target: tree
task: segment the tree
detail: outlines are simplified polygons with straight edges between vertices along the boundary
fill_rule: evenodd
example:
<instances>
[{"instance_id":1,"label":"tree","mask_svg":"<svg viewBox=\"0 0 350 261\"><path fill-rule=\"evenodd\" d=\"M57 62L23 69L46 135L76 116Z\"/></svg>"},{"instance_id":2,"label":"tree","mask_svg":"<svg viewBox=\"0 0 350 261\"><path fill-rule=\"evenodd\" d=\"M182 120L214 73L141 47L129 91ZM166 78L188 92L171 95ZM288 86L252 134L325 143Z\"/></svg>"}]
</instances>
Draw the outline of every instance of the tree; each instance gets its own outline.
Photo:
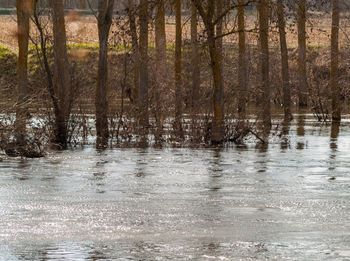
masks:
<instances>
[{"instance_id":1,"label":"tree","mask_svg":"<svg viewBox=\"0 0 350 261\"><path fill-rule=\"evenodd\" d=\"M166 42L165 19L165 11L164 0L159 0L156 6L155 29L155 40L156 62L156 88L154 88L154 94L156 102L156 113L155 111L157 130L156 134L158 141L161 137L162 133L162 127L163 123L162 116L161 95L160 95L163 91L164 81L166 78L166 68L167 64L166 57Z\"/></svg>"},{"instance_id":2,"label":"tree","mask_svg":"<svg viewBox=\"0 0 350 261\"><path fill-rule=\"evenodd\" d=\"M298 72L299 84L298 88L299 104L299 108L307 107L307 103L308 85L307 79L306 58L306 0L298 0L297 9L297 17L298 39Z\"/></svg>"},{"instance_id":3,"label":"tree","mask_svg":"<svg viewBox=\"0 0 350 261\"><path fill-rule=\"evenodd\" d=\"M109 135L108 126L108 115L107 91L108 69L107 65L108 55L108 40L110 29L112 22L113 10L114 4L114 0L99 0L98 5L98 13L97 20L98 24L99 46L99 54L98 71L97 84L95 96L96 122L97 141L96 143L98 147L105 147L107 144Z\"/></svg>"},{"instance_id":4,"label":"tree","mask_svg":"<svg viewBox=\"0 0 350 261\"><path fill-rule=\"evenodd\" d=\"M183 135L182 131L182 74L182 65L181 67L182 59L182 32L181 9L181 0L175 0L175 9L176 29L175 52L175 117L174 128L175 132L181 136Z\"/></svg>"},{"instance_id":5,"label":"tree","mask_svg":"<svg viewBox=\"0 0 350 261\"><path fill-rule=\"evenodd\" d=\"M269 71L269 52L268 35L269 25L268 27L269 19L269 0L260 0L258 7L259 15L259 28L260 50L261 80L263 87L264 94L263 95L263 103L264 101L263 110L263 122L265 131L270 130L271 126L270 100L270 94Z\"/></svg>"},{"instance_id":6,"label":"tree","mask_svg":"<svg viewBox=\"0 0 350 261\"><path fill-rule=\"evenodd\" d=\"M72 99L71 83L70 78L66 45L66 36L64 15L63 0L50 0L50 5L53 11L52 17L53 23L53 39L54 61L54 86L55 94L58 99L58 110L56 113L53 142L59 145L63 148L66 148L67 144L67 124L70 114Z\"/></svg>"},{"instance_id":7,"label":"tree","mask_svg":"<svg viewBox=\"0 0 350 261\"><path fill-rule=\"evenodd\" d=\"M338 66L339 60L338 62L339 50L339 39L338 41L339 35L339 0L332 0L332 18L331 41L331 63L330 82L332 97L332 122L341 122L341 114L340 95L340 91L338 81Z\"/></svg>"},{"instance_id":8,"label":"tree","mask_svg":"<svg viewBox=\"0 0 350 261\"><path fill-rule=\"evenodd\" d=\"M207 42L210 55L210 64L213 76L214 89L213 94L213 106L214 114L212 122L211 139L212 143L215 144L222 143L224 139L224 114L223 91L223 82L218 48L216 39L222 35L216 35L215 30L215 25L221 20L223 16L221 15L214 19L215 3L217 2L213 0L208 0L205 9L201 0L192 0L197 9L197 10L202 18L207 34Z\"/></svg>"},{"instance_id":9,"label":"tree","mask_svg":"<svg viewBox=\"0 0 350 261\"><path fill-rule=\"evenodd\" d=\"M195 112L196 102L198 101L200 84L200 61L198 45L198 28L197 10L194 4L191 1L191 57L192 79L191 101L191 110L193 115Z\"/></svg>"},{"instance_id":10,"label":"tree","mask_svg":"<svg viewBox=\"0 0 350 261\"><path fill-rule=\"evenodd\" d=\"M140 30L140 38L139 42L140 56L140 76L138 93L139 113L139 120L141 127L141 133L144 137L148 132L149 119L148 106L148 78L149 80L148 71L148 16L148 0L140 0L139 16Z\"/></svg>"},{"instance_id":11,"label":"tree","mask_svg":"<svg viewBox=\"0 0 350 261\"><path fill-rule=\"evenodd\" d=\"M128 12L129 22L130 34L132 42L132 53L134 68L134 87L131 92L131 100L132 102L136 102L138 105L138 91L139 87L140 69L140 53L138 39L137 33L136 16L135 18L136 6L133 0L128 0Z\"/></svg>"},{"instance_id":12,"label":"tree","mask_svg":"<svg viewBox=\"0 0 350 261\"><path fill-rule=\"evenodd\" d=\"M283 3L283 0L277 0L277 12L279 35L280 41L281 63L282 87L283 85L283 99L284 117L285 121L289 121L292 119L291 106L290 86L289 79L289 74L288 53L287 42L286 38L285 23L285 15Z\"/></svg>"},{"instance_id":13,"label":"tree","mask_svg":"<svg viewBox=\"0 0 350 261\"><path fill-rule=\"evenodd\" d=\"M238 45L239 45L238 79L239 87L238 110L240 120L245 118L246 104L247 81L246 70L246 54L245 31L245 0L238 0L238 25L239 37L239 41Z\"/></svg>"},{"instance_id":14,"label":"tree","mask_svg":"<svg viewBox=\"0 0 350 261\"><path fill-rule=\"evenodd\" d=\"M18 100L16 106L16 110L15 133L16 143L20 146L25 146L26 138L26 126L27 112L26 105L28 93L28 79L27 75L28 53L29 38L30 24L29 25L30 15L33 10L33 0L16 0L17 14L18 40L18 46L19 50L18 59L17 69L18 75Z\"/></svg>"}]
</instances>

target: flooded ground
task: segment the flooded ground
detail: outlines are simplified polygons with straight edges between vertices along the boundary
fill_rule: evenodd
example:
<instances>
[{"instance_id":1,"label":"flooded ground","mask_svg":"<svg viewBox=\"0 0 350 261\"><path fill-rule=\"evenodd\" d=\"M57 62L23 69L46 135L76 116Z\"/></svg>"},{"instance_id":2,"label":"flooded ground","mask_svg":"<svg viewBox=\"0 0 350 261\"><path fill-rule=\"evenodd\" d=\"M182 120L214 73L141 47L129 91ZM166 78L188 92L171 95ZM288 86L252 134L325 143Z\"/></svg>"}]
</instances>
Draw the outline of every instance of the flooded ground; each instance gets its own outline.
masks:
<instances>
[{"instance_id":1,"label":"flooded ground","mask_svg":"<svg viewBox=\"0 0 350 261\"><path fill-rule=\"evenodd\" d=\"M350 123L346 120L338 129L316 123L308 116L298 116L289 128L285 127L283 132L273 136L269 145L256 147L252 142L246 146L217 149L145 149L117 149L98 152L92 148L78 149L57 153L52 153L45 158L33 160L1 158L0 163L0 260L213 260L350 260Z\"/></svg>"}]
</instances>

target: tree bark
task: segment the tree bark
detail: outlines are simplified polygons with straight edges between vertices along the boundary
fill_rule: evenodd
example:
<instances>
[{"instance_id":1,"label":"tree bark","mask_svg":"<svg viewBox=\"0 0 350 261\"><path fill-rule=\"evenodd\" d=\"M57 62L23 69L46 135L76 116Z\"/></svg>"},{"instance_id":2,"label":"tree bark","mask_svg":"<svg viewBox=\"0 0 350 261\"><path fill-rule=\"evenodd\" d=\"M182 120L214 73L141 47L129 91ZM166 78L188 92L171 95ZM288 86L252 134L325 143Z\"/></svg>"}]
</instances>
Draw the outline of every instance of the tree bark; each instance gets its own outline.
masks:
<instances>
[{"instance_id":1,"label":"tree bark","mask_svg":"<svg viewBox=\"0 0 350 261\"><path fill-rule=\"evenodd\" d=\"M238 3L239 7L238 8L238 20L239 42L239 48L238 77L239 89L238 108L238 112L240 120L245 118L246 108L247 81L246 68L246 54L245 31L245 17L244 19L245 11L245 0L239 0Z\"/></svg>"},{"instance_id":2,"label":"tree bark","mask_svg":"<svg viewBox=\"0 0 350 261\"><path fill-rule=\"evenodd\" d=\"M27 62L28 64L28 54L29 36L30 26L29 22L30 16L33 10L33 0L16 0L17 14L18 40L18 46L19 50L18 59L17 69L18 75L18 100L16 106L16 110L15 133L16 143L20 146L25 146L26 138L26 134L27 110L26 105L28 93Z\"/></svg>"},{"instance_id":3,"label":"tree bark","mask_svg":"<svg viewBox=\"0 0 350 261\"><path fill-rule=\"evenodd\" d=\"M331 41L331 62L330 83L332 95L332 122L340 122L341 120L340 92L338 80L339 46L339 19L340 21L339 14L339 0L332 0L332 18Z\"/></svg>"},{"instance_id":4,"label":"tree bark","mask_svg":"<svg viewBox=\"0 0 350 261\"><path fill-rule=\"evenodd\" d=\"M269 0L260 0L259 9L259 27L260 45L261 51L260 49L261 72L261 76L264 94L263 95L263 103L264 101L263 110L263 122L265 130L270 130L271 126L270 100L270 94L269 71L269 51L268 38L269 6Z\"/></svg>"},{"instance_id":5,"label":"tree bark","mask_svg":"<svg viewBox=\"0 0 350 261\"><path fill-rule=\"evenodd\" d=\"M288 52L286 37L285 24L285 15L283 3L283 0L277 0L277 7L278 25L280 40L281 61L282 69L281 75L282 75L283 96L283 100L284 116L285 121L290 121L293 117L292 118L291 107L291 99L290 90L289 75Z\"/></svg>"},{"instance_id":6,"label":"tree bark","mask_svg":"<svg viewBox=\"0 0 350 261\"><path fill-rule=\"evenodd\" d=\"M156 132L156 136L157 140L161 140L163 126L162 111L161 100L161 95L164 91L164 85L166 77L166 69L167 65L166 58L166 42L165 19L165 11L164 0L159 0L156 7L155 28L155 34L156 68L156 88L154 88L154 93L156 105L155 111L157 131Z\"/></svg>"},{"instance_id":7,"label":"tree bark","mask_svg":"<svg viewBox=\"0 0 350 261\"><path fill-rule=\"evenodd\" d=\"M148 30L148 0L140 0L139 18L140 28L140 38L139 42L140 56L140 77L138 94L139 96L139 120L141 127L141 133L144 137L148 132L149 119L148 104L148 77L149 79L148 72Z\"/></svg>"},{"instance_id":8,"label":"tree bark","mask_svg":"<svg viewBox=\"0 0 350 261\"><path fill-rule=\"evenodd\" d=\"M197 11L195 6L192 2L191 5L191 58L192 76L192 80L191 101L191 108L192 114L195 114L196 106L199 98L200 78L200 59L198 47L198 27Z\"/></svg>"},{"instance_id":9,"label":"tree bark","mask_svg":"<svg viewBox=\"0 0 350 261\"><path fill-rule=\"evenodd\" d=\"M67 54L66 43L66 36L64 15L63 0L50 0L50 5L53 11L53 36L54 62L55 66L54 73L54 85L55 93L58 98L58 105L59 109L55 121L55 136L53 141L59 145L63 148L66 148L67 144L67 122L69 118L71 106L72 98L71 84L69 70L69 66Z\"/></svg>"},{"instance_id":10,"label":"tree bark","mask_svg":"<svg viewBox=\"0 0 350 261\"><path fill-rule=\"evenodd\" d=\"M97 147L106 147L108 142L109 133L108 128L108 110L107 93L108 85L107 87L108 73L108 40L110 29L112 22L113 10L114 4L114 0L99 0L98 5L98 18L97 16L98 24L99 46L99 54L98 71L97 84L95 96L96 122L97 141L96 142Z\"/></svg>"},{"instance_id":11,"label":"tree bark","mask_svg":"<svg viewBox=\"0 0 350 261\"><path fill-rule=\"evenodd\" d=\"M138 40L137 29L136 20L135 16L136 8L134 1L135 0L128 0L129 9L128 10L130 32L130 34L132 41L133 65L134 63L134 87L131 91L131 102L136 102L134 103L138 104L138 94L140 75L140 53Z\"/></svg>"},{"instance_id":12,"label":"tree bark","mask_svg":"<svg viewBox=\"0 0 350 261\"><path fill-rule=\"evenodd\" d=\"M306 57L306 0L299 0L297 8L297 17L298 39L298 62L299 84L298 89L299 103L299 108L307 107L308 84L307 80Z\"/></svg>"},{"instance_id":13,"label":"tree bark","mask_svg":"<svg viewBox=\"0 0 350 261\"><path fill-rule=\"evenodd\" d=\"M182 32L181 9L181 0L175 0L175 9L176 29L175 52L175 115L174 130L182 137L182 65L181 67L182 59L182 50L181 52L182 44Z\"/></svg>"}]
</instances>

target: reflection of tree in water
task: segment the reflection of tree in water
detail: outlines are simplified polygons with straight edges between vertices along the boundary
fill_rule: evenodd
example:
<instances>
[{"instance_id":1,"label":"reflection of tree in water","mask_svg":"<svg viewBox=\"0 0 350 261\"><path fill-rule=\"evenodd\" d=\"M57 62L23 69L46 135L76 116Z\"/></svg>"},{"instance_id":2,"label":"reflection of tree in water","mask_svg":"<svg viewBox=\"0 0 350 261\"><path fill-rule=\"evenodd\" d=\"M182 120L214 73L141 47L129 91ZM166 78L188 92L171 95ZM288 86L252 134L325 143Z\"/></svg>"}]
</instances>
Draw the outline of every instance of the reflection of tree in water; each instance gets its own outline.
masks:
<instances>
[{"instance_id":1,"label":"reflection of tree in water","mask_svg":"<svg viewBox=\"0 0 350 261\"><path fill-rule=\"evenodd\" d=\"M282 151L286 150L290 148L290 141L289 137L290 125L290 121L283 121L282 124L282 130L280 136L281 141L280 142L280 147Z\"/></svg>"},{"instance_id":2,"label":"reflection of tree in water","mask_svg":"<svg viewBox=\"0 0 350 261\"><path fill-rule=\"evenodd\" d=\"M304 137L305 135L305 115L301 114L297 117L297 136L300 137ZM296 148L299 150L303 150L305 147L305 141L303 140L299 140L298 139Z\"/></svg>"},{"instance_id":3,"label":"reflection of tree in water","mask_svg":"<svg viewBox=\"0 0 350 261\"><path fill-rule=\"evenodd\" d=\"M329 145L330 147L330 157L329 155L330 160L329 165L330 163L329 170L335 170L336 166L336 157L338 150L338 139L340 127L340 123L338 122L332 122L331 128L330 141Z\"/></svg>"}]
</instances>

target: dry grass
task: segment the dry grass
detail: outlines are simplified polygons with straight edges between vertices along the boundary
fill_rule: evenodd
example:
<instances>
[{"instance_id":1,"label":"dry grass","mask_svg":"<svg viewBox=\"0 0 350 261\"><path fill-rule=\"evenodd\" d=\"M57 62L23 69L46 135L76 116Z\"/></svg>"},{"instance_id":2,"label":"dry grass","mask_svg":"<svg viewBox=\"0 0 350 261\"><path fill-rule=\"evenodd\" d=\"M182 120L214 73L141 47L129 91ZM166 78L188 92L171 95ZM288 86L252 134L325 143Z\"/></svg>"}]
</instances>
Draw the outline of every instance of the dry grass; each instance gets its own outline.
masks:
<instances>
[{"instance_id":1,"label":"dry grass","mask_svg":"<svg viewBox=\"0 0 350 261\"><path fill-rule=\"evenodd\" d=\"M93 15L86 15L68 14L66 18L67 38L70 43L98 43L98 35L96 19ZM330 15L325 14L321 15L314 14L308 21L308 44L312 47L318 46L325 47L329 46L330 40L331 20ZM17 30L16 19L14 15L0 15L0 43L12 49L17 49ZM340 37L341 46L346 46L350 45L350 40L349 19L344 18L342 21ZM175 25L173 17L167 17L166 32L167 30L167 41L172 44L175 40ZM289 27L287 35L288 44L292 48L297 47L297 36L295 25ZM190 37L190 25L188 17L183 17L183 37L184 41L189 41ZM255 29L256 23L256 17L250 14L247 18L247 30ZM270 36L272 46L278 46L278 34L276 28L272 28ZM257 41L257 35L255 32L247 33L247 42L251 45L256 45ZM237 42L237 35L233 34L224 38L224 42L231 43ZM232 27L236 19L234 15L227 20L227 26L228 30ZM151 28L150 41L154 41L153 27ZM111 29L114 32L118 31L116 27ZM127 23L126 18L125 20L120 23ZM201 30L203 30L203 25L200 25Z\"/></svg>"}]
</instances>

